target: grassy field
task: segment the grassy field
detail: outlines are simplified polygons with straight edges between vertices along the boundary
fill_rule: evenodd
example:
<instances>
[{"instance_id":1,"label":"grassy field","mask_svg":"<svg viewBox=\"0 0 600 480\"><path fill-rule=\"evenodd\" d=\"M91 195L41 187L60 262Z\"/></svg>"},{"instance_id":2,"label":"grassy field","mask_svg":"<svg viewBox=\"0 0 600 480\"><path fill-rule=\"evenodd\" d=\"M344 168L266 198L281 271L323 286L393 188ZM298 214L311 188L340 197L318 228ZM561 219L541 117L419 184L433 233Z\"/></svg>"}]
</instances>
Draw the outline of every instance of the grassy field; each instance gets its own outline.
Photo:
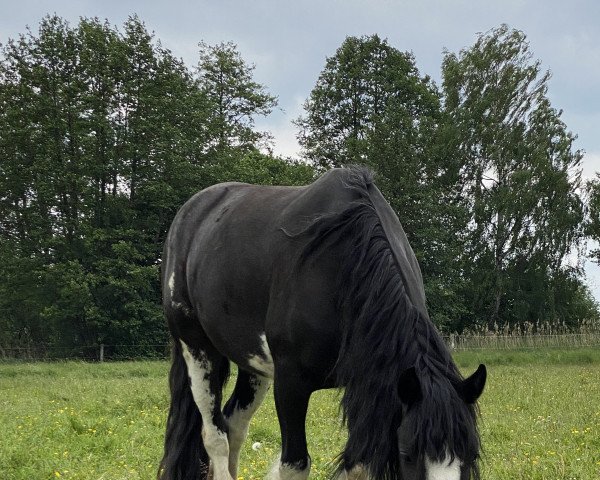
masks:
<instances>
[{"instance_id":1,"label":"grassy field","mask_svg":"<svg viewBox=\"0 0 600 480\"><path fill-rule=\"evenodd\" d=\"M166 362L140 362L95 364L67 362L63 363L0 363L0 423L3 428L0 444L0 479L152 479L161 454L165 420L168 407ZM462 352L456 355L456 360L465 373L471 373L480 361L488 365L489 381L481 400L481 429L485 451L482 464L482 479L575 479L588 480L600 478L600 349L557 350L550 349L538 351L486 351ZM311 402L308 421L309 448L313 459L312 478L324 479L328 472L328 464L344 444L344 431L339 426L336 391L316 393ZM279 434L272 397L268 398L252 422L249 438L242 455L240 479L246 480L262 478L279 450ZM249 445L259 441L262 447L255 452Z\"/></svg>"}]
</instances>

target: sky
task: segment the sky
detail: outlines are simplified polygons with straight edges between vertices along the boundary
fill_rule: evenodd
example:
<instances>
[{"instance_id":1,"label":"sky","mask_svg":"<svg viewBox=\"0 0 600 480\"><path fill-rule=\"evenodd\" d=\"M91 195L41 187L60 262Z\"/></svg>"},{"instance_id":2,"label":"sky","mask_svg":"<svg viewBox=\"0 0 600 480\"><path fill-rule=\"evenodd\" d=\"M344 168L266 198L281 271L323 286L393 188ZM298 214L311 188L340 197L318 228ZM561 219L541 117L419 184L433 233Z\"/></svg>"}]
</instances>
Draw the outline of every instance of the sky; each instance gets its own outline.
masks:
<instances>
[{"instance_id":1,"label":"sky","mask_svg":"<svg viewBox=\"0 0 600 480\"><path fill-rule=\"evenodd\" d=\"M314 86L327 57L332 56L346 37L377 34L398 49L413 52L420 73L429 75L439 84L441 80L440 68L445 50L455 53L474 44L479 32L485 32L504 23L525 33L535 58L541 60L543 68L552 71L548 94L554 107L563 111L562 118L569 130L577 135L576 148L585 151L582 167L584 178L593 178L600 167L600 0L477 0L244 0L171 0L165 1L145 0L51 0L0 0L0 43L16 37L30 26L34 33L42 16L55 13L75 25L81 16L106 19L114 26L121 26L128 16L136 14L166 47L192 67L197 61L199 41L211 44L233 41L245 60L256 65L254 78L280 99L278 107L268 118L257 120L257 126L272 133L275 139L274 152L286 156L297 156L299 152L293 120L302 115L302 104ZM589 284L596 298L600 301L600 268L588 261L585 266Z\"/></svg>"}]
</instances>

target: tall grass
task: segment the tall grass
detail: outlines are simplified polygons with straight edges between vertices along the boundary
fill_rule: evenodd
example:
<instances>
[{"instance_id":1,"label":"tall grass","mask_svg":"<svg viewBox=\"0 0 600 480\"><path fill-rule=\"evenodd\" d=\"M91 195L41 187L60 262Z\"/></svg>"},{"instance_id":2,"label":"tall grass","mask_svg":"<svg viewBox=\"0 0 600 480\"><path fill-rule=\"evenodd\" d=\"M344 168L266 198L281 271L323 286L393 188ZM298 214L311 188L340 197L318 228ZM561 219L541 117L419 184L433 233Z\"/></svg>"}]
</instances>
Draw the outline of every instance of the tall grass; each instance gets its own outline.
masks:
<instances>
[{"instance_id":1,"label":"tall grass","mask_svg":"<svg viewBox=\"0 0 600 480\"><path fill-rule=\"evenodd\" d=\"M504 349L567 348L594 347L600 346L600 323L596 321L584 321L571 328L565 324L554 324L547 322L526 323L522 325L508 326L499 327L497 324L492 331L483 326L476 326L459 334L452 334L444 336L450 348L457 351L479 349Z\"/></svg>"}]
</instances>

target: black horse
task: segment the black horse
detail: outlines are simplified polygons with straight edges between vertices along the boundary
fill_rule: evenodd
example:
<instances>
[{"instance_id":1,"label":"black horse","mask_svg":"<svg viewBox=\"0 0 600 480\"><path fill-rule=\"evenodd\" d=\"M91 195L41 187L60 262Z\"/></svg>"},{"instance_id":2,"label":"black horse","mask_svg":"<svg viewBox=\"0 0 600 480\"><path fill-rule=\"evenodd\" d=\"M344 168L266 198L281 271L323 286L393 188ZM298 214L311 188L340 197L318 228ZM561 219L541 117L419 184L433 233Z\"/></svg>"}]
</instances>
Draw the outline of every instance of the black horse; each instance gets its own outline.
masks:
<instances>
[{"instance_id":1,"label":"black horse","mask_svg":"<svg viewBox=\"0 0 600 480\"><path fill-rule=\"evenodd\" d=\"M208 478L209 472L215 480L236 480L239 454L251 418L264 397L272 380L282 440L282 454L270 474L276 480L305 480L311 467L305 435L305 420L310 394L318 389L343 387L342 408L349 438L338 460L337 474L348 477L367 476L377 480L423 479L432 480L463 480L478 476L479 437L476 422L476 401L484 387L487 372L482 364L470 378L463 379L427 313L420 269L398 219L364 168L334 169L306 187L271 187L234 183L219 184L199 192L180 209L170 229L164 251L162 275L164 308L173 340L173 360L170 376L171 404L167 425L164 453L158 476L163 480ZM233 395L222 408L222 388L229 373L230 360L239 367Z\"/></svg>"}]
</instances>

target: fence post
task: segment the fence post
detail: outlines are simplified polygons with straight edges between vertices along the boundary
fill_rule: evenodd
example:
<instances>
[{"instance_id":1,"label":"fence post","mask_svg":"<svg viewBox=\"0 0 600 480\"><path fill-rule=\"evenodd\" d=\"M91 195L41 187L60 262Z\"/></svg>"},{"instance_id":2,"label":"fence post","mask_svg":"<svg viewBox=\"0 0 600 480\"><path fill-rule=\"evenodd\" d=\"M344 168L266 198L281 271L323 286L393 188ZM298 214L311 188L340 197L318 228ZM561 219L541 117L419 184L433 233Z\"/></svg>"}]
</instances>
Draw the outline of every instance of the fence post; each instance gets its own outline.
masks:
<instances>
[{"instance_id":1,"label":"fence post","mask_svg":"<svg viewBox=\"0 0 600 480\"><path fill-rule=\"evenodd\" d=\"M104 361L104 344L101 344L100 347L99 361L102 362Z\"/></svg>"}]
</instances>

